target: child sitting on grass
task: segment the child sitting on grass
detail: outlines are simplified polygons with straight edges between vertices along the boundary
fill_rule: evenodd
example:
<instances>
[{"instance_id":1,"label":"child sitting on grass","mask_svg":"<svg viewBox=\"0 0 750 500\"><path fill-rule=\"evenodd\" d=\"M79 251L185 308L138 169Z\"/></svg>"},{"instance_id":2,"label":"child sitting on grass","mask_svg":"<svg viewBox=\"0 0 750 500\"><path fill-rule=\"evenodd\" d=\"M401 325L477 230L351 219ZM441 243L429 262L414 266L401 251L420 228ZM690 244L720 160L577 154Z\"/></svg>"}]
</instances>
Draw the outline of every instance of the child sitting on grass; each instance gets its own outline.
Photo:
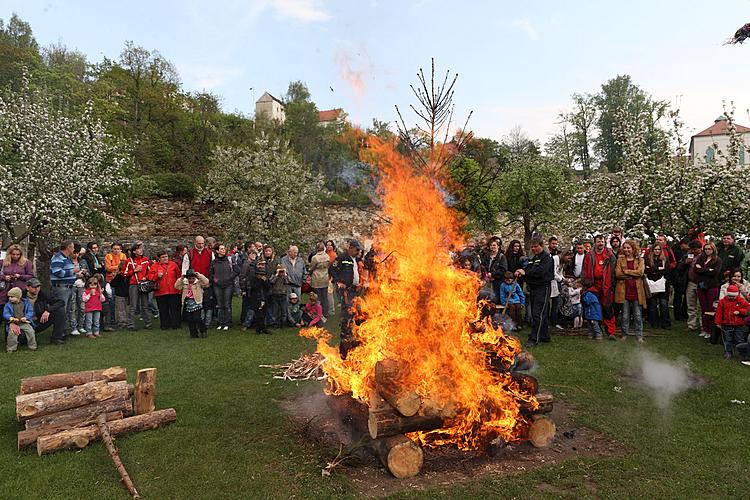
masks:
<instances>
[{"instance_id":1,"label":"child sitting on grass","mask_svg":"<svg viewBox=\"0 0 750 500\"><path fill-rule=\"evenodd\" d=\"M603 338L600 322L602 321L602 310L597 296L592 290L594 283L590 278L584 278L581 282L583 293L581 299L583 306L584 317L588 322L588 339L602 340Z\"/></svg>"},{"instance_id":2,"label":"child sitting on grass","mask_svg":"<svg viewBox=\"0 0 750 500\"><path fill-rule=\"evenodd\" d=\"M302 306L299 301L299 298L296 293L292 292L289 296L288 300L287 309L287 326L293 326L300 327L302 324L303 313Z\"/></svg>"},{"instance_id":3,"label":"child sitting on grass","mask_svg":"<svg viewBox=\"0 0 750 500\"><path fill-rule=\"evenodd\" d=\"M726 296L720 300L715 311L714 322L721 329L724 340L724 359L732 359L734 345L738 345L744 343L745 337L744 333L745 329L744 316L749 315L750 304L739 293L739 289L735 284L731 284L727 288Z\"/></svg>"},{"instance_id":4,"label":"child sitting on grass","mask_svg":"<svg viewBox=\"0 0 750 500\"><path fill-rule=\"evenodd\" d=\"M323 317L321 304L319 303L316 292L311 292L309 295L309 299L303 310L301 323L296 326L303 326L310 327L315 326L322 322Z\"/></svg>"},{"instance_id":5,"label":"child sitting on grass","mask_svg":"<svg viewBox=\"0 0 750 500\"><path fill-rule=\"evenodd\" d=\"M521 314L524 309L525 301L525 297L523 291L511 272L504 273L504 280L499 289L499 299L498 303L501 307L507 305L506 313L511 319L515 325L514 329L519 331L522 327L522 321Z\"/></svg>"},{"instance_id":6,"label":"child sitting on grass","mask_svg":"<svg viewBox=\"0 0 750 500\"><path fill-rule=\"evenodd\" d=\"M7 352L15 352L17 349L20 335L24 334L26 338L29 350L36 351L37 347L34 329L31 324L33 315L33 308L29 300L22 297L23 293L20 288L15 287L7 292L8 301L5 305L3 311L3 318L8 322L7 347Z\"/></svg>"}]
</instances>

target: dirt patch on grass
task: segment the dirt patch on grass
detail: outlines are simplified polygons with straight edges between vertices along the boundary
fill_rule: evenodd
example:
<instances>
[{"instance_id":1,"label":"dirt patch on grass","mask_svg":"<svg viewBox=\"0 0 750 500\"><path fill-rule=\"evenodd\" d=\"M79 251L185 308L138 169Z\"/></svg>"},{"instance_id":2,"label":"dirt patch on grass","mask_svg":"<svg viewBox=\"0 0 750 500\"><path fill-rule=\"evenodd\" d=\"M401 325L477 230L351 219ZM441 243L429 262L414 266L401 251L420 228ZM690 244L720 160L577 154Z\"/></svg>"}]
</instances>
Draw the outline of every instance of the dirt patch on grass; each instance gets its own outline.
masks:
<instances>
[{"instance_id":1,"label":"dirt patch on grass","mask_svg":"<svg viewBox=\"0 0 750 500\"><path fill-rule=\"evenodd\" d=\"M535 448L529 443L504 446L487 455L450 449L424 449L424 464L421 474L413 478L397 479L390 475L375 457L368 452L365 446L357 446L357 438L347 426L343 425L328 407L324 396L319 392L314 392L281 401L281 405L290 416L292 432L299 438L301 445L314 448L322 457L322 467L336 455L341 443L354 447L351 458L332 473L345 474L360 493L369 496L385 496L405 490L421 490L448 486L490 475L496 476L527 471L546 465L583 457L606 458L622 456L626 450L623 445L600 433L575 425L572 419L573 407L556 399L553 411L550 415L557 425L557 435L549 448Z\"/></svg>"}]
</instances>

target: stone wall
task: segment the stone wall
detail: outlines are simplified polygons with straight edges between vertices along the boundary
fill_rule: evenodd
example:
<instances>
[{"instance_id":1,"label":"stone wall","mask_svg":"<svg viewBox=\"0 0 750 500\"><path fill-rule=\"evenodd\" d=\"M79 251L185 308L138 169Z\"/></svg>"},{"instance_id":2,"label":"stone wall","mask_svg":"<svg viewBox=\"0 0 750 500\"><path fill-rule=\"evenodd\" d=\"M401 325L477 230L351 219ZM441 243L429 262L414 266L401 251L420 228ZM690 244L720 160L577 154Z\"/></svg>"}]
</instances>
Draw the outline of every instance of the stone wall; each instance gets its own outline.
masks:
<instances>
[{"instance_id":1,"label":"stone wall","mask_svg":"<svg viewBox=\"0 0 750 500\"><path fill-rule=\"evenodd\" d=\"M173 249L176 244L191 244L195 235L213 236L220 240L223 236L222 231L216 219L221 210L216 205L195 203L189 200L163 199L133 200L131 210L127 213L115 234L104 236L101 241L106 250L112 241L119 241L126 245L138 240L144 241L148 255L160 249L166 248ZM321 207L321 216L318 223L310 227L311 239L332 239L340 246L349 238L355 237L368 246L378 220L373 207L332 207ZM88 241L83 236L81 241Z\"/></svg>"}]
</instances>

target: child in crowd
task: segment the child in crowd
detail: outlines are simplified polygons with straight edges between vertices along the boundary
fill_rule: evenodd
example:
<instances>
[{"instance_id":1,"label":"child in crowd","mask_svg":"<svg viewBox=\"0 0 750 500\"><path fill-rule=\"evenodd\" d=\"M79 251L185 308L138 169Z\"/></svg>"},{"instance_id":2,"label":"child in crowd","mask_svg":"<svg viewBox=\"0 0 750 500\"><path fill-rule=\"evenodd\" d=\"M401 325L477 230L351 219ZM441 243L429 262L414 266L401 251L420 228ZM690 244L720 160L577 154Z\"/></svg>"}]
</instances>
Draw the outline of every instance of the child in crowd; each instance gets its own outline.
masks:
<instances>
[{"instance_id":1,"label":"child in crowd","mask_svg":"<svg viewBox=\"0 0 750 500\"><path fill-rule=\"evenodd\" d=\"M205 322L201 316L201 311L203 307L204 290L209 288L209 279L189 267L184 275L177 279L174 286L177 290L181 290L182 303L184 307L184 313L188 323L191 338L207 338L207 327Z\"/></svg>"},{"instance_id":2,"label":"child in crowd","mask_svg":"<svg viewBox=\"0 0 750 500\"><path fill-rule=\"evenodd\" d=\"M584 317L588 322L589 339L603 340L603 337L600 323L602 320L602 310L597 296L592 290L594 283L592 279L586 278L581 281L583 292L581 298L583 306Z\"/></svg>"},{"instance_id":3,"label":"child in crowd","mask_svg":"<svg viewBox=\"0 0 750 500\"><path fill-rule=\"evenodd\" d=\"M301 324L296 326L304 326L311 327L323 322L322 307L318 300L317 294L314 292L310 292L308 303L304 307Z\"/></svg>"},{"instance_id":4,"label":"child in crowd","mask_svg":"<svg viewBox=\"0 0 750 500\"><path fill-rule=\"evenodd\" d=\"M580 279L573 281L573 286L569 286L569 298L571 306L571 312L573 320L573 328L581 328L583 325L583 318L581 300L582 288L582 284Z\"/></svg>"},{"instance_id":5,"label":"child in crowd","mask_svg":"<svg viewBox=\"0 0 750 500\"><path fill-rule=\"evenodd\" d=\"M296 293L292 292L289 296L288 300L287 309L287 322L288 326L294 326L298 327L302 326L303 316L303 311L302 306L299 301L299 298Z\"/></svg>"},{"instance_id":6,"label":"child in crowd","mask_svg":"<svg viewBox=\"0 0 750 500\"><path fill-rule=\"evenodd\" d=\"M8 329L6 342L7 346L7 352L14 352L17 350L20 335L25 335L29 350L36 351L37 347L35 336L35 331L31 324L33 316L33 308L29 300L22 297L23 293L20 288L14 287L8 291L7 295L8 301L5 305L3 311L3 317L8 324Z\"/></svg>"},{"instance_id":7,"label":"child in crowd","mask_svg":"<svg viewBox=\"0 0 750 500\"><path fill-rule=\"evenodd\" d=\"M87 338L96 338L100 336L100 325L102 306L106 299L102 291L98 277L95 276L88 279L87 286L82 295L82 300L84 304L85 320L85 329Z\"/></svg>"},{"instance_id":8,"label":"child in crowd","mask_svg":"<svg viewBox=\"0 0 750 500\"><path fill-rule=\"evenodd\" d=\"M266 314L269 318L269 326L276 328L280 328L284 326L285 320L285 311L287 300L287 290L289 282L285 269L281 264L278 264L274 273L268 280L271 288L270 293L270 311Z\"/></svg>"},{"instance_id":9,"label":"child in crowd","mask_svg":"<svg viewBox=\"0 0 750 500\"><path fill-rule=\"evenodd\" d=\"M715 311L714 322L721 329L724 341L724 359L732 359L734 345L739 345L745 343L745 334L744 336L745 325L743 316L748 316L750 313L750 304L739 293L739 289L736 285L732 284L728 286L726 296L720 300Z\"/></svg>"},{"instance_id":10,"label":"child in crowd","mask_svg":"<svg viewBox=\"0 0 750 500\"><path fill-rule=\"evenodd\" d=\"M525 297L520 285L514 278L514 275L509 271L504 274L504 280L499 289L499 299L498 303L501 307L507 305L506 313L512 320L515 325L514 329L519 331L522 327L522 321L521 314L524 308L525 302Z\"/></svg>"}]
</instances>

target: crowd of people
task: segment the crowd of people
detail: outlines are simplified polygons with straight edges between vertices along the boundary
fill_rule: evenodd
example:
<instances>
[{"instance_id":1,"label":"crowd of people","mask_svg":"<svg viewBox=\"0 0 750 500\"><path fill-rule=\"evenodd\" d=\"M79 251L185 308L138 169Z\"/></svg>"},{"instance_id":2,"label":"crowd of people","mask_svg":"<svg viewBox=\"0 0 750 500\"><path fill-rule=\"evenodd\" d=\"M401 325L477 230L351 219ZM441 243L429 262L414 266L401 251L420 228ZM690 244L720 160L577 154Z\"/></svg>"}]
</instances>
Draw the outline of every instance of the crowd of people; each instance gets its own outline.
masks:
<instances>
[{"instance_id":1,"label":"crowd of people","mask_svg":"<svg viewBox=\"0 0 750 500\"><path fill-rule=\"evenodd\" d=\"M734 234L727 232L717 241L707 241L703 234L694 233L670 243L665 235L657 235L652 243L642 246L639 240L625 237L620 229L616 228L609 234L598 234L591 240L574 240L568 249L561 251L556 236L545 241L537 235L531 240L531 254L526 256L518 239L511 241L504 252L501 239L493 236L481 250L470 246L457 256L458 263L469 272L476 273L485 284L482 296L494 302L507 328L520 329L525 321L531 328L526 347L551 341L550 330L587 327L589 339L626 340L632 331L638 343L644 343L643 326L646 321L654 329L672 329L672 321L686 321L688 330L715 343L723 342L725 359L731 359L736 348L743 364L750 365L747 335L750 324L750 282L744 279L750 269L750 261L736 242Z\"/></svg>"},{"instance_id":2,"label":"crowd of people","mask_svg":"<svg viewBox=\"0 0 750 500\"><path fill-rule=\"evenodd\" d=\"M208 329L227 330L233 326L233 297L241 297L240 321L243 329L267 335L273 328L320 326L340 308L342 355L356 343L351 328L353 299L366 288L367 281L377 272L377 250L373 247L366 253L358 240L350 240L340 253L332 240L320 241L305 258L293 244L279 257L273 247L260 241L229 245L198 235L190 248L182 244L147 257L142 241L127 248L115 242L105 255L94 241L84 246L69 240L62 243L50 262L51 290L44 291L20 245L10 245L0 258L0 303L9 353L25 343L32 350L37 348L36 334L51 329L51 343L62 344L72 335L94 339L108 331L150 329L157 318L162 331L187 327L194 338L206 337ZM532 237L530 255L526 255L520 240L513 240L504 248L500 237L493 237L481 248L470 246L454 255L456 264L483 281L480 297L494 303L497 316L506 329L519 330L529 324L527 347L549 342L555 329L587 327L590 339L626 340L632 331L638 343L643 343L643 324L647 321L654 329L671 329L673 321L687 321L687 329L715 343L724 342L724 358L731 359L736 349L743 362L750 365L746 333L750 324L750 281L745 280L750 263L732 233L726 233L716 242L696 233L671 243L662 234L645 246L616 228L609 234L598 234L589 240L575 240L563 251L557 238Z\"/></svg>"},{"instance_id":3,"label":"crowd of people","mask_svg":"<svg viewBox=\"0 0 750 500\"><path fill-rule=\"evenodd\" d=\"M354 239L340 255L333 240L319 242L306 259L300 255L298 247L293 245L279 258L272 246L258 242L230 246L197 235L192 248L178 244L172 252L165 249L148 258L142 241L127 248L115 242L105 255L94 241L84 246L71 240L63 241L51 259L49 271L51 290L44 291L20 245L10 245L0 258L0 307L5 325L7 352L14 352L23 343L33 350L37 348L36 334L49 329L52 344L64 344L70 336L83 336L94 340L105 331L151 329L156 318L162 330L180 329L186 324L192 338L206 337L208 329L229 330L233 319L232 303L235 296L241 296L240 321L244 330L255 328L256 333L269 334L271 328L320 326L336 312L335 296L342 302L345 332L352 298L366 272L361 244ZM303 304L303 293L308 295Z\"/></svg>"}]
</instances>

